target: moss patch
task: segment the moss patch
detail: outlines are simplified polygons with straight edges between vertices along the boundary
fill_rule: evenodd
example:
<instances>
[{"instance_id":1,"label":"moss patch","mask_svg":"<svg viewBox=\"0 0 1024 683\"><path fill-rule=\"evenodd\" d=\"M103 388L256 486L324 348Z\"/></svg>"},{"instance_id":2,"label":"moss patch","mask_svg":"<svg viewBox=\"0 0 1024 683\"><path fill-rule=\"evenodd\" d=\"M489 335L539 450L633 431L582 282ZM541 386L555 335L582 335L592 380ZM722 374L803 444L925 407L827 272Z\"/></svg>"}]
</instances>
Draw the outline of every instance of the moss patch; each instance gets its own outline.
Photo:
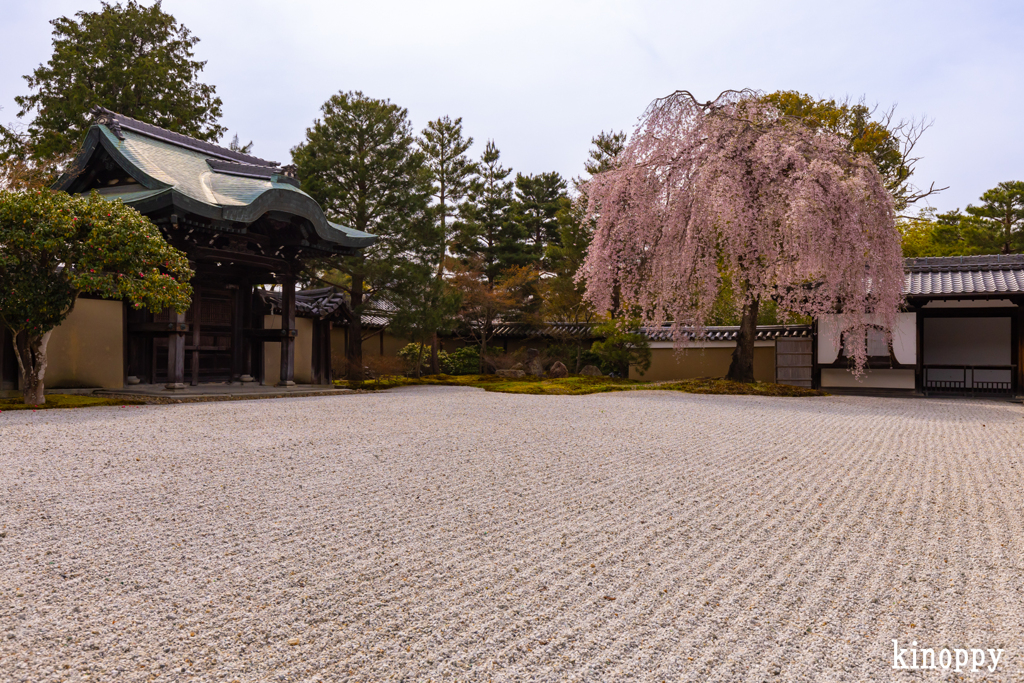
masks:
<instances>
[{"instance_id":1,"label":"moss patch","mask_svg":"<svg viewBox=\"0 0 1024 683\"><path fill-rule=\"evenodd\" d=\"M660 383L647 388L680 391L688 393L712 394L749 395L784 397L798 397L827 396L825 392L808 388L771 383L757 382L751 384L736 382L723 379L697 378L683 381Z\"/></svg>"},{"instance_id":2,"label":"moss patch","mask_svg":"<svg viewBox=\"0 0 1024 683\"><path fill-rule=\"evenodd\" d=\"M499 377L495 375L466 375L458 376L437 375L418 378L395 376L384 377L379 381L354 382L344 381L335 382L339 386L353 389L370 390L380 390L403 386L430 385L455 386L469 386L497 392L539 395L581 395L614 391L647 390L666 390L690 393L771 396L783 397L824 396L825 392L799 387L760 382L748 384L719 379L702 378L671 382L660 382L656 383L625 379L613 379L605 377L571 377L555 379L543 379L532 377L517 379Z\"/></svg>"},{"instance_id":3,"label":"moss patch","mask_svg":"<svg viewBox=\"0 0 1024 683\"><path fill-rule=\"evenodd\" d=\"M45 398L46 402L39 406L27 405L19 399L0 399L0 411L74 408L102 406L139 405L145 403L141 401L83 395L47 394Z\"/></svg>"}]
</instances>

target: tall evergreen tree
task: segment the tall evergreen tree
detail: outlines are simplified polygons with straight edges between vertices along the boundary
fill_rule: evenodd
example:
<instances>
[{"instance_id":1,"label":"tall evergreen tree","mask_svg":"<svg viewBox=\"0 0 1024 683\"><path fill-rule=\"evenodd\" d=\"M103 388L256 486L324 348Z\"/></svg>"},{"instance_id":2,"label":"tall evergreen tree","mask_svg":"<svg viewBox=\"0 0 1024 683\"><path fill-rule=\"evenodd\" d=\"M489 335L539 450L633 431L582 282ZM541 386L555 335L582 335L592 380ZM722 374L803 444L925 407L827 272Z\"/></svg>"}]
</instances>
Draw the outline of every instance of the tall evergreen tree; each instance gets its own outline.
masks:
<instances>
[{"instance_id":1,"label":"tall evergreen tree","mask_svg":"<svg viewBox=\"0 0 1024 683\"><path fill-rule=\"evenodd\" d=\"M492 141L488 141L478 166L477 174L471 182L468 198L460 209L460 220L455 241L455 253L467 260L478 261L488 283L493 286L500 273L510 267L526 265L531 260L525 239L525 230L512 219L513 181L506 180L512 171L503 167L500 162L500 152Z\"/></svg>"},{"instance_id":2,"label":"tall evergreen tree","mask_svg":"<svg viewBox=\"0 0 1024 683\"><path fill-rule=\"evenodd\" d=\"M585 298L586 284L575 276L583 263L593 235L595 222L587 210L588 199L586 193L588 180L578 177L572 180L578 194L574 201L562 206L556 214L558 239L549 243L545 250L545 263L548 271L553 276L543 280L544 300L543 315L546 320L578 323L591 321L595 316L594 308ZM592 138L592 147L583 168L591 177L612 169L617 156L623 151L627 137L624 132L602 132ZM579 338L562 340L579 344Z\"/></svg>"},{"instance_id":3,"label":"tall evergreen tree","mask_svg":"<svg viewBox=\"0 0 1024 683\"><path fill-rule=\"evenodd\" d=\"M533 175L516 174L515 183L515 196L514 219L522 228L536 258L542 257L547 246L558 242L559 238L558 212L568 204L567 185L564 179L555 171Z\"/></svg>"},{"instance_id":4,"label":"tall evergreen tree","mask_svg":"<svg viewBox=\"0 0 1024 683\"><path fill-rule=\"evenodd\" d=\"M967 205L966 212L970 217L967 230L967 240L978 248L978 252L987 253L1015 254L1024 252L1024 182L1018 181L1000 182L996 187L985 192L981 198L982 202L981 206Z\"/></svg>"},{"instance_id":5,"label":"tall evergreen tree","mask_svg":"<svg viewBox=\"0 0 1024 683\"><path fill-rule=\"evenodd\" d=\"M937 214L931 209L923 210L918 217L902 219L900 226L903 242L903 256L908 257L1024 253L1024 181L1005 181L982 194L980 206L969 205L964 212L959 209Z\"/></svg>"},{"instance_id":6,"label":"tall evergreen tree","mask_svg":"<svg viewBox=\"0 0 1024 683\"><path fill-rule=\"evenodd\" d=\"M452 246L453 233L450 222L458 216L459 207L468 192L471 178L477 167L465 153L473 143L473 137L465 138L462 131L462 118L452 121L447 115L429 123L423 131L419 144L426 157L426 162L432 178L434 198L436 202L433 211L438 230L439 242L436 246L436 278L439 283L443 280L446 257ZM431 336L430 362L432 374L440 373L439 355L439 341L436 331ZM444 288L439 284L434 287Z\"/></svg>"},{"instance_id":7,"label":"tall evergreen tree","mask_svg":"<svg viewBox=\"0 0 1024 683\"><path fill-rule=\"evenodd\" d=\"M605 172L612 169L616 158L624 150L627 139L626 133L622 131L616 132L607 132L603 131L591 139L593 147L589 153L589 157L585 164L585 171L592 176Z\"/></svg>"},{"instance_id":8,"label":"tall evergreen tree","mask_svg":"<svg viewBox=\"0 0 1024 683\"><path fill-rule=\"evenodd\" d=\"M19 117L35 113L28 129L32 157L38 161L72 153L78 146L88 128L88 113L94 106L100 106L160 127L204 140L216 141L226 129L218 124L222 103L213 86L199 82L198 77L206 63L193 58L198 38L163 10L159 0L147 8L134 0L128 0L124 5L103 2L99 12L79 11L74 18L62 17L53 20L53 52L47 64L39 66L25 78L32 93L14 98L20 108Z\"/></svg>"},{"instance_id":9,"label":"tall evergreen tree","mask_svg":"<svg viewBox=\"0 0 1024 683\"><path fill-rule=\"evenodd\" d=\"M306 140L291 151L304 190L316 199L329 217L349 227L378 235L377 243L358 256L340 257L321 264L320 278L344 289L350 300L352 316L349 322L347 355L349 379L360 379L362 375L362 338L361 315L367 299L399 289L411 270L424 269L429 264L438 236L430 218L431 177L422 152L417 148L406 110L386 100L371 99L359 91L335 94L322 106L322 116L306 132Z\"/></svg>"},{"instance_id":10,"label":"tall evergreen tree","mask_svg":"<svg viewBox=\"0 0 1024 683\"><path fill-rule=\"evenodd\" d=\"M419 143L426 159L426 164L431 174L435 203L435 219L439 225L440 242L436 259L438 278L443 274L445 256L451 247L452 234L451 225L458 215L459 207L469 191L471 179L476 170L476 164L465 154L474 142L472 137L463 137L461 117L452 121L447 115L427 124Z\"/></svg>"}]
</instances>

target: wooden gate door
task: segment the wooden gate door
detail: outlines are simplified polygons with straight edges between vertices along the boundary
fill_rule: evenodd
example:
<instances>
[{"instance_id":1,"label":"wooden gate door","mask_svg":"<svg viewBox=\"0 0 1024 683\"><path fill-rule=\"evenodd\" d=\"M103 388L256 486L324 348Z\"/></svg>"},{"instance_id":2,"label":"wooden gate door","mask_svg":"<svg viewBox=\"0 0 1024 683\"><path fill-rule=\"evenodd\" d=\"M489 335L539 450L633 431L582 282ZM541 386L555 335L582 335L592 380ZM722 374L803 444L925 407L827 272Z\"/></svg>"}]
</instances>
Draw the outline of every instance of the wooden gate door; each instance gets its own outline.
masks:
<instances>
[{"instance_id":1,"label":"wooden gate door","mask_svg":"<svg viewBox=\"0 0 1024 683\"><path fill-rule=\"evenodd\" d=\"M813 350L811 338L777 338L775 345L775 383L812 388Z\"/></svg>"}]
</instances>

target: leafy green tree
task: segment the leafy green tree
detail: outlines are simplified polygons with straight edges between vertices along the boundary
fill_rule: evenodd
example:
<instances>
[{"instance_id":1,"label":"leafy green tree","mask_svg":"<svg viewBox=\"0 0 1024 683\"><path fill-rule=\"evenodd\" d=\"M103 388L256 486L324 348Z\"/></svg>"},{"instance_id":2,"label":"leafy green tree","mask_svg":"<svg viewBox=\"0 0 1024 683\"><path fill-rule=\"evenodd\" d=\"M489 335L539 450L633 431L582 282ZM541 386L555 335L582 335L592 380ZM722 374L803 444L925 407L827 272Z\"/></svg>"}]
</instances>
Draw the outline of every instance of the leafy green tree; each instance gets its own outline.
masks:
<instances>
[{"instance_id":1,"label":"leafy green tree","mask_svg":"<svg viewBox=\"0 0 1024 683\"><path fill-rule=\"evenodd\" d=\"M185 255L168 244L148 219L119 201L107 202L94 192L88 197L41 190L26 192L0 191L0 319L13 334L24 402L31 405L44 404L44 378L47 361L47 345L51 332L71 313L80 293L130 300L136 308L145 307L154 312L170 307L182 312L190 306L192 273Z\"/></svg>"},{"instance_id":2,"label":"leafy green tree","mask_svg":"<svg viewBox=\"0 0 1024 683\"><path fill-rule=\"evenodd\" d=\"M856 104L816 98L796 91L777 91L761 98L772 104L783 114L797 118L812 129L824 129L847 141L851 152L867 154L874 162L883 178L887 188L893 196L898 211L903 211L909 206L945 188L936 188L933 182L928 190L920 190L910 183L918 157L913 156L915 146L930 124L926 122L911 120L896 120L894 108L884 111L874 120L875 110L861 103Z\"/></svg>"},{"instance_id":3,"label":"leafy green tree","mask_svg":"<svg viewBox=\"0 0 1024 683\"><path fill-rule=\"evenodd\" d=\"M925 208L915 217L904 217L897 224L901 237L902 253L904 257L931 257L978 254L966 241L964 228L967 224L967 218L961 211L956 210L942 214L936 214L933 208Z\"/></svg>"},{"instance_id":4,"label":"leafy green tree","mask_svg":"<svg viewBox=\"0 0 1024 683\"><path fill-rule=\"evenodd\" d=\"M937 215L932 209L923 210L916 218L905 218L899 225L902 237L903 255L907 257L991 254L1013 254L1024 253L1024 181L1006 181L982 194L980 206L969 205L964 212L958 209Z\"/></svg>"},{"instance_id":5,"label":"leafy green tree","mask_svg":"<svg viewBox=\"0 0 1024 683\"><path fill-rule=\"evenodd\" d=\"M600 358L602 371L628 378L630 367L635 367L641 376L650 368L651 360L650 345L646 335L639 330L640 321L626 316L620 316L615 319L598 326L594 332L603 338L593 343L590 350Z\"/></svg>"},{"instance_id":6,"label":"leafy green tree","mask_svg":"<svg viewBox=\"0 0 1024 683\"><path fill-rule=\"evenodd\" d=\"M407 276L400 286L389 294L389 300L396 308L389 321L389 331L396 336L406 339L420 347L416 365L416 376L420 377L424 346L436 341L437 332L448 333L454 328L461 301L461 294L444 280L436 277L430 268L423 267L416 269L406 269ZM440 368L434 368L432 360L432 374L439 374ZM435 351L434 358L439 364L441 358Z\"/></svg>"},{"instance_id":7,"label":"leafy green tree","mask_svg":"<svg viewBox=\"0 0 1024 683\"><path fill-rule=\"evenodd\" d=\"M53 20L53 52L47 64L41 65L25 78L32 93L14 98L21 109L17 116L36 114L28 129L33 159L44 160L71 153L76 149L88 128L88 113L94 106L100 106L160 127L204 140L218 140L225 129L218 124L222 103L213 86L199 82L198 77L206 62L194 60L194 48L199 40L162 8L159 0L148 7L129 0L124 5L103 2L99 12L79 11L74 18L62 17Z\"/></svg>"},{"instance_id":8,"label":"leafy green tree","mask_svg":"<svg viewBox=\"0 0 1024 683\"><path fill-rule=\"evenodd\" d=\"M348 379L362 379L362 334L361 315L366 299L397 290L415 269L435 258L439 235L430 215L431 176L423 153L417 148L406 110L386 100L371 99L359 91L335 94L322 106L322 115L306 132L306 140L291 151L303 189L315 199L330 218L349 227L377 235L379 241L359 255L334 258L315 265L316 277L346 291L353 312L348 327Z\"/></svg>"},{"instance_id":9,"label":"leafy green tree","mask_svg":"<svg viewBox=\"0 0 1024 683\"><path fill-rule=\"evenodd\" d=\"M435 203L433 213L437 224L439 241L435 248L436 279L443 279L446 256L452 248L453 234L450 221L457 219L459 207L469 191L470 180L476 170L476 164L465 154L474 141L472 137L465 138L462 131L462 118L452 121L447 115L429 123L422 132L419 144L426 158L426 163L431 175ZM433 333L431 341L431 372L436 374L440 371L439 346L437 334Z\"/></svg>"},{"instance_id":10,"label":"leafy green tree","mask_svg":"<svg viewBox=\"0 0 1024 683\"><path fill-rule=\"evenodd\" d=\"M480 258L475 256L472 260L456 262L450 283L460 293L461 305L458 316L460 334L478 348L480 356L480 373L484 372L488 346L494 334L496 320L516 319L525 302L521 298L524 292L529 293L538 276L534 268L523 266L513 266L499 273L492 284L485 276Z\"/></svg>"},{"instance_id":11,"label":"leafy green tree","mask_svg":"<svg viewBox=\"0 0 1024 683\"><path fill-rule=\"evenodd\" d=\"M500 152L492 141L488 141L479 163L476 176L472 179L467 200L460 208L460 215L454 247L454 252L466 262L478 262L481 270L489 285L493 286L499 275L512 266L524 266L531 262L531 255L525 240L525 230L512 218L513 194L513 183L507 179L511 171L500 164Z\"/></svg>"},{"instance_id":12,"label":"leafy green tree","mask_svg":"<svg viewBox=\"0 0 1024 683\"><path fill-rule=\"evenodd\" d=\"M567 185L564 179L555 171L533 175L516 174L515 182L515 201L513 209L513 220L521 226L535 258L540 259L548 245L557 243L559 239L559 226L557 218L559 211L568 206Z\"/></svg>"}]
</instances>

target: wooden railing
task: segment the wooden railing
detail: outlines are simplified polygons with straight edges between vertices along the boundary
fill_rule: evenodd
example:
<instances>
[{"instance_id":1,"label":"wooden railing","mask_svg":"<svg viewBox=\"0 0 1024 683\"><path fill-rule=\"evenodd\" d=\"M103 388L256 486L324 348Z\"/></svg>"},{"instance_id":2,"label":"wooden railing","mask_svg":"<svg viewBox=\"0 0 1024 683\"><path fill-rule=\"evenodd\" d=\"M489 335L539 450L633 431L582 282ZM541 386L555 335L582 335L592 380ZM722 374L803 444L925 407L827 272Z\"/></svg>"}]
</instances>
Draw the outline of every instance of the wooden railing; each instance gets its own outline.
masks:
<instances>
[{"instance_id":1,"label":"wooden railing","mask_svg":"<svg viewBox=\"0 0 1024 683\"><path fill-rule=\"evenodd\" d=\"M976 394L1010 394L1016 391L1016 365L923 365L923 390L926 395L931 391L943 393ZM994 380L980 380L976 378L976 371L1004 371L1008 373L1008 381ZM960 377L938 379L932 376L931 371L947 371L946 375L960 372Z\"/></svg>"}]
</instances>

